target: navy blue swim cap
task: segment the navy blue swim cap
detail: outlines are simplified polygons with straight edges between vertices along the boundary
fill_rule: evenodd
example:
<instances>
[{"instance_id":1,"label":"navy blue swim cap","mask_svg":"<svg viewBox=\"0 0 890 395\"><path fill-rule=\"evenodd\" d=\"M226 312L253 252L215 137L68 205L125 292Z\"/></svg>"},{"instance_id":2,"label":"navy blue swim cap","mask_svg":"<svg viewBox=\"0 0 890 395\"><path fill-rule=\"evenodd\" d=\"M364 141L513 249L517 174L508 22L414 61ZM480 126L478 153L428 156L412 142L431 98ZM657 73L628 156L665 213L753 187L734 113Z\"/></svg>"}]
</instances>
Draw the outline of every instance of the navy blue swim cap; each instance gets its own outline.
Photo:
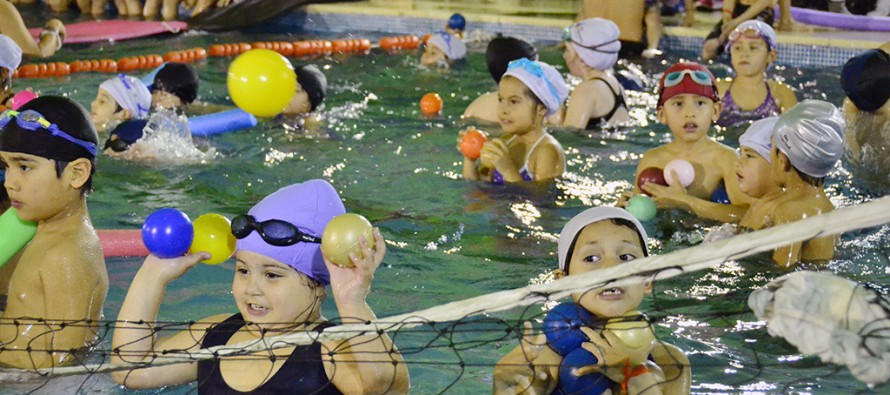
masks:
<instances>
[{"instance_id":1,"label":"navy blue swim cap","mask_svg":"<svg viewBox=\"0 0 890 395\"><path fill-rule=\"evenodd\" d=\"M143 137L144 133L143 131L148 121L144 119L134 119L125 121L118 125L115 129L110 132L109 136L104 145L104 149L111 148L115 151L119 152L124 151L131 145Z\"/></svg>"},{"instance_id":2,"label":"navy blue swim cap","mask_svg":"<svg viewBox=\"0 0 890 395\"><path fill-rule=\"evenodd\" d=\"M455 30L463 31L466 26L466 21L464 17L459 13L455 13L449 18L448 23L448 28Z\"/></svg>"},{"instance_id":3,"label":"navy blue swim cap","mask_svg":"<svg viewBox=\"0 0 890 395\"><path fill-rule=\"evenodd\" d=\"M848 98L854 103L859 110L870 112L876 111L884 105L890 97L890 55L879 49L871 49L849 59L843 67L841 75L841 85Z\"/></svg>"}]
</instances>

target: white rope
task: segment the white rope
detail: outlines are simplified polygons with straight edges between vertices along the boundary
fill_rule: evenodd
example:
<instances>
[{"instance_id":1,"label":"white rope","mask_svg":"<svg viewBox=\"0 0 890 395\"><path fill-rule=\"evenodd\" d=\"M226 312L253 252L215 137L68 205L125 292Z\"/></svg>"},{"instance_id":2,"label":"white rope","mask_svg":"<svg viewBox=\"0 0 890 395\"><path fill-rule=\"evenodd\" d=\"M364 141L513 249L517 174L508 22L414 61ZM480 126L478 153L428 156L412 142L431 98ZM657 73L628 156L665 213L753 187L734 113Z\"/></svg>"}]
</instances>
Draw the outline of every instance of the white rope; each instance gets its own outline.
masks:
<instances>
[{"instance_id":1,"label":"white rope","mask_svg":"<svg viewBox=\"0 0 890 395\"><path fill-rule=\"evenodd\" d=\"M153 363L141 367L157 366L230 356L243 355L275 348L307 344L317 341L342 340L366 333L389 332L433 322L445 322L458 320L478 314L495 312L560 298L595 287L609 281L647 273L656 273L658 279L667 278L717 265L725 262L801 241L879 225L890 222L890 195L876 200L783 225L681 250L637 260L607 269L567 277L544 284L538 284L511 290L497 292L449 303L418 311L384 318L365 324L348 324L327 328L320 334L301 332L267 338L263 341L252 341L231 345L223 345L191 352L186 355L157 355ZM37 372L41 374L64 375L86 373L94 373L134 369L140 364L99 364L41 369Z\"/></svg>"}]
</instances>

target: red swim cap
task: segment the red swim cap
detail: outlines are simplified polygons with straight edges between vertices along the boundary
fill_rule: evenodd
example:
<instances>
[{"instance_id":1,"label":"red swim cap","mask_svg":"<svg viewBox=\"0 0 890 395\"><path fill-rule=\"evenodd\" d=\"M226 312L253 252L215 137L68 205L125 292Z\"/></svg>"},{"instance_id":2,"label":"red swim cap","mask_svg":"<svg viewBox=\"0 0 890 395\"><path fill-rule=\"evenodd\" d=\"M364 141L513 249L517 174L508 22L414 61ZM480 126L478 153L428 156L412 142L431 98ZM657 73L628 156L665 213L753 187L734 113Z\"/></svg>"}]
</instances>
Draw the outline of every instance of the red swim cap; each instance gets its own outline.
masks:
<instances>
[{"instance_id":1,"label":"red swim cap","mask_svg":"<svg viewBox=\"0 0 890 395\"><path fill-rule=\"evenodd\" d=\"M658 89L659 93L658 106L662 106L665 102L674 96L681 94L695 94L709 98L715 102L720 101L717 91L716 84L716 80L712 73L704 66L698 63L690 62L679 62L670 67L662 76L660 80ZM666 78L674 73L681 73L686 70L706 73L709 84L703 80L697 81L692 75L686 74L680 75L681 80L673 85L665 87Z\"/></svg>"}]
</instances>

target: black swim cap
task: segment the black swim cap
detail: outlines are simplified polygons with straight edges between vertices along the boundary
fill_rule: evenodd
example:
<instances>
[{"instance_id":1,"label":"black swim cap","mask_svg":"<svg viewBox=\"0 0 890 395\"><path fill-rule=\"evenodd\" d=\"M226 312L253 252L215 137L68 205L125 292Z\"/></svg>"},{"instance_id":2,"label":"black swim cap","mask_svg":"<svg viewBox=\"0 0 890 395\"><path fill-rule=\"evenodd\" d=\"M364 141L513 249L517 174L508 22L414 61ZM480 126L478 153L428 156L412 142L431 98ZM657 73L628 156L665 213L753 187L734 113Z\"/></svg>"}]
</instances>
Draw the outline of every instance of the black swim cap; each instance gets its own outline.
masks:
<instances>
[{"instance_id":1,"label":"black swim cap","mask_svg":"<svg viewBox=\"0 0 890 395\"><path fill-rule=\"evenodd\" d=\"M841 85L848 98L854 103L859 110L870 112L876 111L884 105L890 97L890 58L889 54L879 49L871 49L853 57L847 61L842 70L841 77Z\"/></svg>"},{"instance_id":2,"label":"black swim cap","mask_svg":"<svg viewBox=\"0 0 890 395\"><path fill-rule=\"evenodd\" d=\"M152 88L152 92L158 90L168 92L178 97L184 103L188 104L193 102L197 97L199 81L198 75L194 67L188 64L175 63L168 63L155 75Z\"/></svg>"},{"instance_id":3,"label":"black swim cap","mask_svg":"<svg viewBox=\"0 0 890 395\"><path fill-rule=\"evenodd\" d=\"M0 132L0 151L24 153L58 161L69 162L79 158L86 158L92 161L94 170L96 156L85 148L61 137L53 136L49 130L42 128L33 131L19 126L17 121L10 121ZM19 113L28 110L37 111L48 121L70 136L83 141L98 145L98 135L87 111L79 104L67 98L59 96L41 96L30 101L18 109Z\"/></svg>"},{"instance_id":4,"label":"black swim cap","mask_svg":"<svg viewBox=\"0 0 890 395\"><path fill-rule=\"evenodd\" d=\"M312 110L314 111L322 102L326 96L327 82L325 75L314 65L305 65L294 69L297 77L297 81L303 90L307 92Z\"/></svg>"},{"instance_id":5,"label":"black swim cap","mask_svg":"<svg viewBox=\"0 0 890 395\"><path fill-rule=\"evenodd\" d=\"M530 60L538 60L538 54L536 48L528 42L518 38L512 37L504 37L499 35L490 41L487 47L486 53L486 57L488 69L495 81L499 83L508 66L511 61L522 58L526 58Z\"/></svg>"},{"instance_id":6,"label":"black swim cap","mask_svg":"<svg viewBox=\"0 0 890 395\"><path fill-rule=\"evenodd\" d=\"M131 145L143 137L144 133L144 129L148 121L144 119L134 119L122 122L110 132L108 139L106 141L103 149L112 148L114 151L119 152L125 151Z\"/></svg>"}]
</instances>

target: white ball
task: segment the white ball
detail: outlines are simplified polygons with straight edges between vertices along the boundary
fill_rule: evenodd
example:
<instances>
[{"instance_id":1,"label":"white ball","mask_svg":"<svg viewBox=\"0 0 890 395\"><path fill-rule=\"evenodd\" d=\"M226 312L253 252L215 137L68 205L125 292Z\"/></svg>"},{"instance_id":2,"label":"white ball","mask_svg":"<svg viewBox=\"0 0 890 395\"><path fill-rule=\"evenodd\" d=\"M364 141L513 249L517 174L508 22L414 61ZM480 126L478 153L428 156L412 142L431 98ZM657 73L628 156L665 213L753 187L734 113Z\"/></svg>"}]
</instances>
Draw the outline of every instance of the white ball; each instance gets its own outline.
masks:
<instances>
[{"instance_id":1,"label":"white ball","mask_svg":"<svg viewBox=\"0 0 890 395\"><path fill-rule=\"evenodd\" d=\"M682 159L676 159L667 163L664 169L664 177L667 183L672 186L676 183L672 175L672 172L676 172L677 176L679 177L679 181L684 187L688 187L694 180L695 176L694 168L690 162Z\"/></svg>"}]
</instances>

